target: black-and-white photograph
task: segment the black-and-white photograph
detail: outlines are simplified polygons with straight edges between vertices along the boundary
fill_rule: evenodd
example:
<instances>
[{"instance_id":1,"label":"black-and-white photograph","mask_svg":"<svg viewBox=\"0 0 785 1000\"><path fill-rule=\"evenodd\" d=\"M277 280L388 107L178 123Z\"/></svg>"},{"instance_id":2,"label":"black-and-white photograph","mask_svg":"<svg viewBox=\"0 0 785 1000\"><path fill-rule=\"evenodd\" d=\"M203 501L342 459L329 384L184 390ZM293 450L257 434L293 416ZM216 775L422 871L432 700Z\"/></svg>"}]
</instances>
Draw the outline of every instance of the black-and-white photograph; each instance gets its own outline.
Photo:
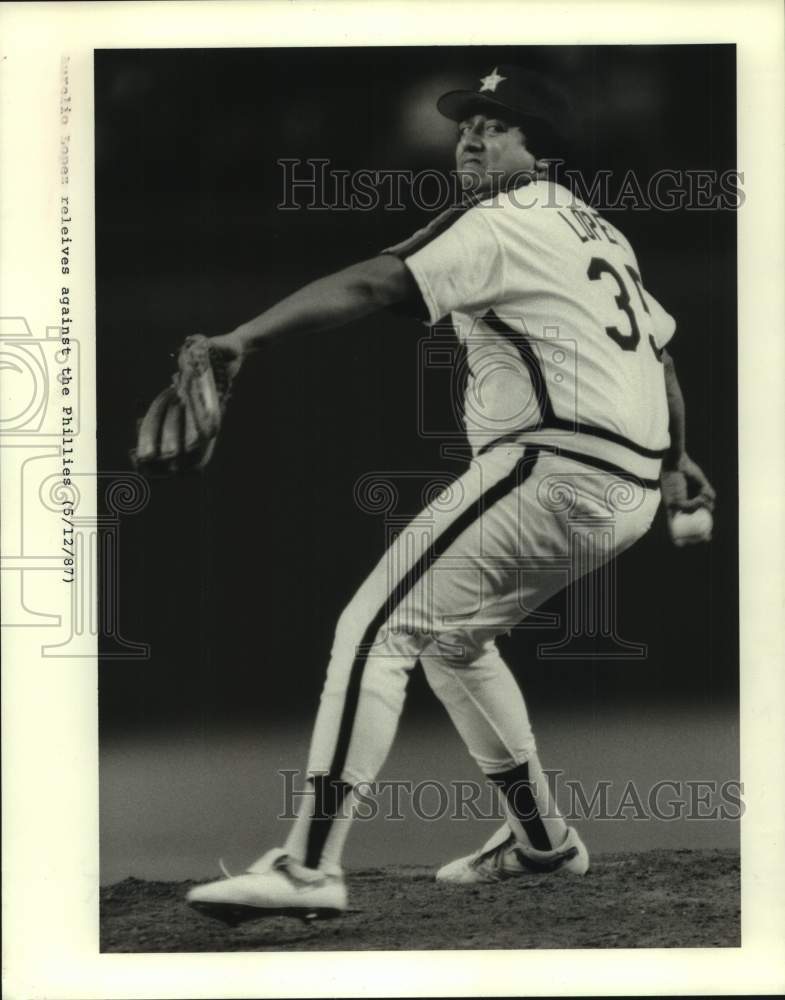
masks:
<instances>
[{"instance_id":1,"label":"black-and-white photograph","mask_svg":"<svg viewBox=\"0 0 785 1000\"><path fill-rule=\"evenodd\" d=\"M94 57L98 471L111 486L98 498L118 528L103 539L105 621L99 670L101 951L164 952L677 948L731 948L740 946L740 820L737 394L737 212L746 198L736 153L736 46L725 44L96 50Z\"/></svg>"}]
</instances>

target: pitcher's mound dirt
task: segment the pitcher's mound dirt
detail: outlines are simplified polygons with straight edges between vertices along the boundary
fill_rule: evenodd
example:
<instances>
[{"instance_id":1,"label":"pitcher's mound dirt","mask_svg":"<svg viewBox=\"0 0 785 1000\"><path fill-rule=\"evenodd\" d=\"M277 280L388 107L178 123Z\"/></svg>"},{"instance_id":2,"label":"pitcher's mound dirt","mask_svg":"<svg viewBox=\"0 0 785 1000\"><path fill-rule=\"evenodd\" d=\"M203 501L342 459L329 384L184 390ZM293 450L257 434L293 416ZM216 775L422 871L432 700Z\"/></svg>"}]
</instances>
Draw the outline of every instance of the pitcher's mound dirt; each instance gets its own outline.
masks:
<instances>
[{"instance_id":1,"label":"pitcher's mound dirt","mask_svg":"<svg viewBox=\"0 0 785 1000\"><path fill-rule=\"evenodd\" d=\"M739 853L728 850L658 850L643 853L596 855L589 873L580 879L564 875L544 876L470 888L435 884L432 869L405 866L351 871L348 876L351 910L338 919L306 925L292 918L270 918L230 929L189 909L182 900L191 883L148 882L131 878L101 889L101 950L109 952L186 952L352 950L710 947L740 946Z\"/></svg>"}]
</instances>

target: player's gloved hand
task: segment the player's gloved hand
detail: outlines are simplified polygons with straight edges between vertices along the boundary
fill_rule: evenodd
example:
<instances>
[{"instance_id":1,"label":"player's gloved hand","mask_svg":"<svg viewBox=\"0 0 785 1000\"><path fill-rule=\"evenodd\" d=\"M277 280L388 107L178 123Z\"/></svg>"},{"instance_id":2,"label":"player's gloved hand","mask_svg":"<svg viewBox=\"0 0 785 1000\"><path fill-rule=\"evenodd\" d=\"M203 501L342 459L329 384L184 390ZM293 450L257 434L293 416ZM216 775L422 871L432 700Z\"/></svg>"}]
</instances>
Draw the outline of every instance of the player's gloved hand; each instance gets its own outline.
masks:
<instances>
[{"instance_id":1,"label":"player's gloved hand","mask_svg":"<svg viewBox=\"0 0 785 1000\"><path fill-rule=\"evenodd\" d=\"M201 335L187 337L179 350L177 358L177 372L173 375L171 384L156 397L138 426L137 447L130 453L134 466L145 474L173 474L196 471L203 468L211 458L230 394L232 382L242 364L242 352L231 335L209 339Z\"/></svg>"},{"instance_id":2,"label":"player's gloved hand","mask_svg":"<svg viewBox=\"0 0 785 1000\"><path fill-rule=\"evenodd\" d=\"M210 338L209 343L211 354L218 358L225 369L230 382L234 380L239 371L245 357L243 344L235 331L227 334L220 335Z\"/></svg>"}]
</instances>

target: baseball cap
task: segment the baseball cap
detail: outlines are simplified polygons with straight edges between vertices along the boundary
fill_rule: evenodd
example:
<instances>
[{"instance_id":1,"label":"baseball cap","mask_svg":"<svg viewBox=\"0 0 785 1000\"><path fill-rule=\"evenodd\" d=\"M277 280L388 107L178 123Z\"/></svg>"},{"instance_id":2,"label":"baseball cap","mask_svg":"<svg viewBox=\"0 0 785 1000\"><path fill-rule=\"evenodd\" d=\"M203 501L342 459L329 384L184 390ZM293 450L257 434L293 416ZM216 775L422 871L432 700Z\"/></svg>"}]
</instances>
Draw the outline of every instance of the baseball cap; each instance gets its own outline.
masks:
<instances>
[{"instance_id":1,"label":"baseball cap","mask_svg":"<svg viewBox=\"0 0 785 1000\"><path fill-rule=\"evenodd\" d=\"M510 65L497 65L478 79L475 90L453 90L441 96L437 102L437 109L442 115L458 122L474 113L505 111L524 127L529 126L539 135L552 139L565 140L569 133L569 105L565 95L540 73Z\"/></svg>"}]
</instances>

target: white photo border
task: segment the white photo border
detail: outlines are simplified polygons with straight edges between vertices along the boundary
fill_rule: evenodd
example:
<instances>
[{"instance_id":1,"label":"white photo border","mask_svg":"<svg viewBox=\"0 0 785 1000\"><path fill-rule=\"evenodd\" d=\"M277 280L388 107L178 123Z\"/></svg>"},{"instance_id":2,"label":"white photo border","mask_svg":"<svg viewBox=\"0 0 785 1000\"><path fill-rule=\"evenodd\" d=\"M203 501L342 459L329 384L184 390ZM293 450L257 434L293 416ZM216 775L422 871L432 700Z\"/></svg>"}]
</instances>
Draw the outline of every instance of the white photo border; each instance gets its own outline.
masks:
<instances>
[{"instance_id":1,"label":"white photo border","mask_svg":"<svg viewBox=\"0 0 785 1000\"><path fill-rule=\"evenodd\" d=\"M713 949L362 953L100 954L98 948L97 657L44 658L36 627L3 629L3 837L4 995L11 998L399 996L554 995L780 992L785 989L785 809L777 763L784 759L783 583L785 466L784 179L782 94L785 88L782 5L773 0L733 4L716 0L512 2L315 2L270 0L262 3L7 3L0 12L0 316L24 316L34 338L56 324L61 278L54 212L59 211L64 57L68 57L69 190L75 250L68 286L79 331L82 412L85 429L95 425L93 50L98 48L403 45L735 43L737 47L739 163L746 200L739 212L739 284L741 668L741 767L746 813L742 823L742 947ZM9 526L21 515L12 462L3 469L3 556L14 552ZM52 581L37 587L33 605L66 615L64 587ZM81 469L95 471L94 436L85 432L79 445ZM80 512L95 515L95 497L85 491ZM52 532L52 517L41 510L41 532Z\"/></svg>"}]
</instances>

